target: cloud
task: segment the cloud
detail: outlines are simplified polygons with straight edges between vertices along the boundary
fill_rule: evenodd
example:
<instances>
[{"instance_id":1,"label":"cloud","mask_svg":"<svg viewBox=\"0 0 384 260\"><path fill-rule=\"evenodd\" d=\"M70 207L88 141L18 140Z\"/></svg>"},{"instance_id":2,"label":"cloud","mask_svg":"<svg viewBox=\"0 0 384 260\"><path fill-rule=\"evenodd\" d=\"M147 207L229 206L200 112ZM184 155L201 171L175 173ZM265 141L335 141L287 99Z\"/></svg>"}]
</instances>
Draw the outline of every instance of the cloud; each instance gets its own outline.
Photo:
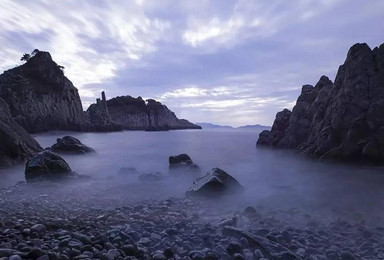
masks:
<instances>
[{"instance_id":1,"label":"cloud","mask_svg":"<svg viewBox=\"0 0 384 260\"><path fill-rule=\"evenodd\" d=\"M235 125L256 123L271 124L277 112L285 107L292 108L303 84L315 84L323 73L334 79L338 67L344 60L349 47L358 42L367 42L372 48L383 42L380 32L384 31L383 0L373 0L368 3L360 0L294 0L258 1L248 0L144 1L71 0L61 1L39 0L32 1L12 0L2 0L0 4L0 44L2 51L0 58L0 71L19 65L22 53L31 51L36 48L50 52L57 63L65 67L65 73L79 90L85 109L102 90L106 90L107 96L128 95L158 98L179 116L190 120Z\"/></svg>"},{"instance_id":2,"label":"cloud","mask_svg":"<svg viewBox=\"0 0 384 260\"><path fill-rule=\"evenodd\" d=\"M4 58L0 62L0 66L4 69L11 67L21 57L21 52L16 52L16 48L28 53L36 48L50 51L54 59L59 63L65 66L65 73L80 90L80 94L89 96L91 91L82 92L82 87L87 84L101 83L113 78L120 67L133 64L143 56L156 50L155 42L160 38L162 33L170 27L170 23L156 18L147 18L140 6L141 2L135 3L125 1L105 2L101 5L97 5L95 1L76 1L72 0L56 2L50 1L13 1L5 0L1 2L7 8L2 8L2 16L0 20L0 41L2 46L14 46L15 49L6 48L3 54ZM6 37L14 32L18 32L28 40L21 43L14 37ZM39 39L46 33L50 34L42 41L33 39Z\"/></svg>"}]
</instances>

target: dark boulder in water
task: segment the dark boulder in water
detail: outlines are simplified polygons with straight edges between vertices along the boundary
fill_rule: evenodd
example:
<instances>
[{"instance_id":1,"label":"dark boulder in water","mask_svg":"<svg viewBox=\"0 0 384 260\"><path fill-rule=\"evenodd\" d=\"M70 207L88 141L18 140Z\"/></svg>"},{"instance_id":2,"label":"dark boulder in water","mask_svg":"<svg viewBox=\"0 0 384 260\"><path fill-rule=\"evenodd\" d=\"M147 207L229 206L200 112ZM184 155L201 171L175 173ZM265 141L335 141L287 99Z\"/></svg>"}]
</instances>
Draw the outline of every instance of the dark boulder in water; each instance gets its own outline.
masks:
<instances>
[{"instance_id":1,"label":"dark boulder in water","mask_svg":"<svg viewBox=\"0 0 384 260\"><path fill-rule=\"evenodd\" d=\"M193 162L191 158L186 154L178 154L180 155L170 156L169 159L169 169L170 173L189 172L197 173L201 173L201 170L199 166Z\"/></svg>"},{"instance_id":2,"label":"dark boulder in water","mask_svg":"<svg viewBox=\"0 0 384 260\"><path fill-rule=\"evenodd\" d=\"M171 165L188 164L193 164L193 162L191 158L186 154L179 154L181 155L171 156L169 158L169 164Z\"/></svg>"},{"instance_id":3,"label":"dark boulder in water","mask_svg":"<svg viewBox=\"0 0 384 260\"><path fill-rule=\"evenodd\" d=\"M230 175L224 171L218 168L213 168L213 169L206 174L206 175L195 180L192 187L187 190L186 195L187 197L198 196L205 196L218 195L238 193L244 190L243 186L234 178Z\"/></svg>"},{"instance_id":4,"label":"dark boulder in water","mask_svg":"<svg viewBox=\"0 0 384 260\"><path fill-rule=\"evenodd\" d=\"M82 154L86 153L95 152L95 150L94 149L83 144L77 138L70 136L64 136L63 138L59 138L57 139L57 143L52 146L51 149L53 152L64 153L75 153Z\"/></svg>"},{"instance_id":5,"label":"dark boulder in water","mask_svg":"<svg viewBox=\"0 0 384 260\"><path fill-rule=\"evenodd\" d=\"M64 179L70 177L75 177L79 175L74 172L63 158L56 154L52 152L46 150L39 153L29 160L28 160L26 164L25 175L27 182L31 182L43 180L53 180Z\"/></svg>"}]
</instances>

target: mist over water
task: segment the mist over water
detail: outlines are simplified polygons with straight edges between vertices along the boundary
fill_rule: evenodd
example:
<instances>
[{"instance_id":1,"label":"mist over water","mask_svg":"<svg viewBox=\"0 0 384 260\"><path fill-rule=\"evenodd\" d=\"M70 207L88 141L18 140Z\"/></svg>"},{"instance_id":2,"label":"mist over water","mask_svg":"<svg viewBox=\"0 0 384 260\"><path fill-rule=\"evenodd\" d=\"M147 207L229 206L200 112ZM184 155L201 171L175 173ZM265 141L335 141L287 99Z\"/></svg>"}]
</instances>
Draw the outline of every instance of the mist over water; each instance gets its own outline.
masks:
<instances>
[{"instance_id":1,"label":"mist over water","mask_svg":"<svg viewBox=\"0 0 384 260\"><path fill-rule=\"evenodd\" d=\"M383 167L379 167L333 164L313 161L287 150L258 149L255 145L259 132L247 130L185 130L181 131L157 132L131 131L109 133L88 133L56 132L34 135L43 148L56 143L56 138L71 135L96 150L96 154L78 155L62 155L75 172L92 176L93 180L86 184L82 183L72 185L81 185L95 192L100 191L100 197L120 197L131 200L165 199L169 197L183 197L186 190L192 183L192 179L185 176L174 178L168 176L168 156L186 153L201 167L204 174L215 166L225 170L239 181L245 188L245 194L221 199L215 201L216 206L222 210L241 210L248 205L268 210L285 211L300 210L324 220L333 220L343 218L358 222L364 221L377 225L383 225L384 197L384 180ZM122 175L117 172L122 167L134 167L141 173L161 172L167 177L160 182L143 184L139 182L136 175ZM24 178L24 165L10 170L2 170L3 180L1 187L9 186Z\"/></svg>"}]
</instances>

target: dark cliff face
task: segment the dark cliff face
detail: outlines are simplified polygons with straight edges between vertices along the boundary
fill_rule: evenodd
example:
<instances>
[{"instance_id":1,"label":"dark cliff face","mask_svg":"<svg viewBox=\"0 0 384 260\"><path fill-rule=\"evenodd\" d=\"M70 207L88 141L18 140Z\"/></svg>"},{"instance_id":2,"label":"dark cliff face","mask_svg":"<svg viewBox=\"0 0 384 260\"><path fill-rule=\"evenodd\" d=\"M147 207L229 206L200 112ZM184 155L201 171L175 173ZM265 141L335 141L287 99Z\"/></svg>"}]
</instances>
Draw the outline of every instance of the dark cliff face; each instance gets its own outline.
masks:
<instances>
[{"instance_id":1,"label":"dark cliff face","mask_svg":"<svg viewBox=\"0 0 384 260\"><path fill-rule=\"evenodd\" d=\"M354 161L379 162L384 162L384 44L372 51L367 44L355 44L349 51L345 63L339 69L333 85L324 75L314 87L304 86L290 117L284 136L278 142L273 142L271 137L277 133L273 129L269 132L263 132L258 141L258 145L268 145L285 148L293 148L298 149L313 157L319 158Z\"/></svg>"},{"instance_id":2,"label":"dark cliff face","mask_svg":"<svg viewBox=\"0 0 384 260\"><path fill-rule=\"evenodd\" d=\"M10 113L8 106L4 100L0 98L0 167L4 167L9 166L26 161L29 158L37 153L42 150L39 144L19 125L14 121Z\"/></svg>"},{"instance_id":3,"label":"dark cliff face","mask_svg":"<svg viewBox=\"0 0 384 260\"><path fill-rule=\"evenodd\" d=\"M125 129L134 130L161 130L184 129L200 129L202 128L188 121L183 119L178 119L175 114L164 105L154 100L150 99L145 102L141 97L135 98L128 96L122 96L108 100L107 103L108 110L113 122L120 125Z\"/></svg>"},{"instance_id":4,"label":"dark cliff face","mask_svg":"<svg viewBox=\"0 0 384 260\"><path fill-rule=\"evenodd\" d=\"M24 64L20 66L4 72L0 77L0 97L4 99L8 104L12 118L29 132L33 133L57 129L66 130L79 130L85 118L80 98L78 92L69 79L65 77L61 67L54 62L48 52L39 51Z\"/></svg>"},{"instance_id":5,"label":"dark cliff face","mask_svg":"<svg viewBox=\"0 0 384 260\"><path fill-rule=\"evenodd\" d=\"M113 122L109 112L104 91L102 93L102 97L101 101L98 97L96 104L93 104L87 109L86 114L87 119L90 123L91 127L94 131L118 131L122 130L122 126Z\"/></svg>"}]
</instances>

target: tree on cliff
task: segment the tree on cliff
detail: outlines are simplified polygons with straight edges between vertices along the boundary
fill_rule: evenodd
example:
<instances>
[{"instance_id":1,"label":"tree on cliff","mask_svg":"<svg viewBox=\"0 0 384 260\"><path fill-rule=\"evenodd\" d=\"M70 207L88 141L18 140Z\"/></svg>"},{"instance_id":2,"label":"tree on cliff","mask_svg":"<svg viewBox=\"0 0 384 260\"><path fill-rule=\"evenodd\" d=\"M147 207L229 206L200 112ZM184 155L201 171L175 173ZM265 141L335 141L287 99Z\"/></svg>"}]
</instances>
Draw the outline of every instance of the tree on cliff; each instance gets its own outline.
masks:
<instances>
[{"instance_id":1,"label":"tree on cliff","mask_svg":"<svg viewBox=\"0 0 384 260\"><path fill-rule=\"evenodd\" d=\"M26 61L27 62L31 57L31 55L30 54L24 53L20 60L22 61Z\"/></svg>"}]
</instances>

